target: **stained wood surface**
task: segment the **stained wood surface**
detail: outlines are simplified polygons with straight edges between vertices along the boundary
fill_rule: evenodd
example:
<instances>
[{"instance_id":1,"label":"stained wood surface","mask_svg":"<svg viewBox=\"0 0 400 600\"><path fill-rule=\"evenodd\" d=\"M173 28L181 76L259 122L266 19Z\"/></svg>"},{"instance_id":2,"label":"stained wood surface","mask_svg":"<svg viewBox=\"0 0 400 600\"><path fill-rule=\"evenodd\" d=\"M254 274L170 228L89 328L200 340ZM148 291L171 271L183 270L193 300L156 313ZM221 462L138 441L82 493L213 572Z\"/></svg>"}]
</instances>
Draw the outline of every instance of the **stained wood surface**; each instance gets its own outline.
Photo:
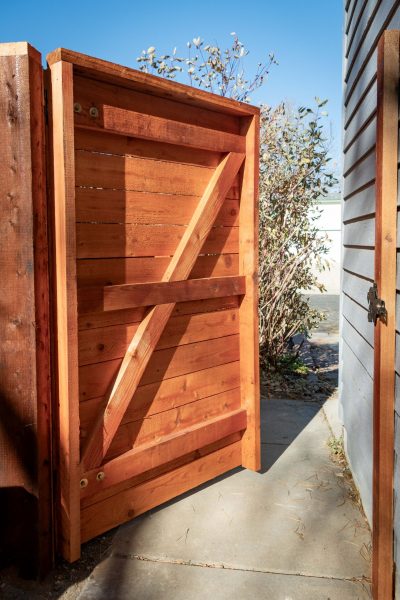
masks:
<instances>
[{"instance_id":1,"label":"stained wood surface","mask_svg":"<svg viewBox=\"0 0 400 600\"><path fill-rule=\"evenodd\" d=\"M78 320L79 330L82 331L98 327L106 327L118 324L140 322L146 314L146 307L141 308L125 309L101 312L95 312L89 313L85 312L78 316ZM176 304L172 315L195 314L201 312L211 312L215 310L224 310L238 307L240 296L232 296L223 298L216 298L194 301L189 301ZM82 289L82 293L86 303L86 292L91 290Z\"/></svg>"},{"instance_id":2,"label":"stained wood surface","mask_svg":"<svg viewBox=\"0 0 400 600\"><path fill-rule=\"evenodd\" d=\"M211 396L240 387L239 362L234 361L162 380L162 381L139 386L135 395L135 403L131 402L123 418L122 423L135 421L188 404L196 400ZM80 402L80 414L81 432L84 437L89 433L90 425L107 401L106 396Z\"/></svg>"},{"instance_id":3,"label":"stained wood surface","mask_svg":"<svg viewBox=\"0 0 400 600\"><path fill-rule=\"evenodd\" d=\"M200 199L200 196L180 195L157 192L149 193L141 191L118 190L87 188L77 188L76 193L76 217L78 222L128 224L169 225L188 225L191 217ZM220 212L215 221L215 225L230 226L238 224L239 200L226 198Z\"/></svg>"},{"instance_id":4,"label":"stained wood surface","mask_svg":"<svg viewBox=\"0 0 400 600\"><path fill-rule=\"evenodd\" d=\"M93 311L98 310L110 311L173 302L183 302L241 295L245 294L245 278L236 276L195 279L170 282L160 282L127 284L115 286L105 286L102 293L101 288L87 289L81 290L79 300L79 308L81 312L89 309Z\"/></svg>"},{"instance_id":5,"label":"stained wood surface","mask_svg":"<svg viewBox=\"0 0 400 600\"><path fill-rule=\"evenodd\" d=\"M198 342L180 347L155 351L141 380L141 384L154 383L172 377L178 376L234 361L239 360L239 335ZM79 372L80 389L79 396L82 400L99 397L105 395L116 376L121 364L121 358L108 361L80 367Z\"/></svg>"},{"instance_id":6,"label":"stained wood surface","mask_svg":"<svg viewBox=\"0 0 400 600\"><path fill-rule=\"evenodd\" d=\"M192 403L171 409L165 413L160 413L135 421L129 421L121 424L111 444L106 457L105 462L134 448L147 443L158 444L164 437L183 430L197 423L205 423L214 418L225 414L231 411L240 409L240 389L236 388L197 400Z\"/></svg>"},{"instance_id":7,"label":"stained wood surface","mask_svg":"<svg viewBox=\"0 0 400 600\"><path fill-rule=\"evenodd\" d=\"M0 371L1 389L0 430L0 484L5 502L12 506L11 514L3 514L3 519L12 531L12 540L2 531L2 552L11 557L24 555L29 564L19 564L23 571L44 576L52 565L53 557L51 430L48 252L43 77L40 54L26 42L0 44L0 144L1 148L0 185L2 193L0 235L2 243L0 270L3 283L0 325L1 351L2 357ZM11 496L18 489L23 500L19 506Z\"/></svg>"},{"instance_id":8,"label":"stained wood surface","mask_svg":"<svg viewBox=\"0 0 400 600\"><path fill-rule=\"evenodd\" d=\"M246 147L242 136L230 133L218 131L201 126L183 123L170 119L145 114L131 110L127 110L104 104L99 111L99 116L93 119L89 116L84 119L80 118L80 125L88 128L101 127L106 131L137 138L151 140L186 147L191 147L216 152L243 152Z\"/></svg>"},{"instance_id":9,"label":"stained wood surface","mask_svg":"<svg viewBox=\"0 0 400 600\"><path fill-rule=\"evenodd\" d=\"M135 282L139 283L152 282L161 280L170 261L170 257L143 257L141 258L121 258L88 260L82 259L77 262L77 280L79 289L98 285L102 287L110 285L115 285ZM206 277L218 277L238 275L238 254L219 254L198 256L188 278L198 279Z\"/></svg>"},{"instance_id":10,"label":"stained wood surface","mask_svg":"<svg viewBox=\"0 0 400 600\"><path fill-rule=\"evenodd\" d=\"M240 465L241 461L241 442L236 442L207 455L143 483L121 491L115 496L110 496L101 501L83 508L82 513L81 530L82 542L90 539L161 504Z\"/></svg>"},{"instance_id":11,"label":"stained wood surface","mask_svg":"<svg viewBox=\"0 0 400 600\"><path fill-rule=\"evenodd\" d=\"M72 370L79 387L71 397L75 419L78 407L82 451L79 462L82 531L88 538L107 527L108 502L121 498L122 505L142 486L147 486L156 504L163 501L165 489L157 501L159 482L165 481L172 497L213 475L240 464L239 452L246 435L246 456L250 465L250 452L257 452L257 408L250 405L258 401L252 386L257 386L254 362L243 392L241 356L253 361L255 344L250 344L251 330L257 338L256 323L248 312L257 302L254 295L257 242L251 227L256 225L254 200L257 182L250 170L257 170L257 123L250 121L259 109L160 81L137 72L60 49L48 57L49 65L73 65L73 139L65 137L63 151L74 158L73 210L68 213L76 239L68 239L66 255L74 262L68 276L74 281L74 326L71 331L78 356ZM98 524L91 523L91 512L96 504L99 515ZM98 468L107 471L105 478L97 478ZM116 523L125 520L123 509L116 517ZM245 153L250 155L242 169ZM242 331L247 341L240 343ZM181 472L186 484L179 483Z\"/></svg>"},{"instance_id":12,"label":"stained wood surface","mask_svg":"<svg viewBox=\"0 0 400 600\"><path fill-rule=\"evenodd\" d=\"M57 323L58 396L59 416L58 414L59 444L60 526L59 544L62 555L69 561L77 560L80 555L80 506L79 483L80 479L79 432L79 408L76 400L79 396L78 369L77 318L75 240L75 212L74 201L75 179L74 151L73 102L73 75L72 64L57 62L51 66L52 102L52 124L54 163L55 239L56 261Z\"/></svg>"},{"instance_id":13,"label":"stained wood surface","mask_svg":"<svg viewBox=\"0 0 400 600\"><path fill-rule=\"evenodd\" d=\"M144 444L109 461L102 467L100 472L104 474L104 478L98 479L99 468L84 474L88 481L88 486L82 489L81 497L85 498L93 494L93 487L102 491L130 478L169 462L227 437L231 434L246 429L246 411L238 409L210 419L206 423L198 422L180 431L163 436L156 444L152 443Z\"/></svg>"},{"instance_id":14,"label":"stained wood surface","mask_svg":"<svg viewBox=\"0 0 400 600\"><path fill-rule=\"evenodd\" d=\"M159 339L156 348L161 349L237 334L239 330L239 315L237 309L174 316L170 319ZM84 332L80 332L78 345L79 351L79 365L83 365L111 360L115 358L121 358L125 355L127 343L132 339L140 326L140 322L129 324L121 324L105 327L88 329Z\"/></svg>"},{"instance_id":15,"label":"stained wood surface","mask_svg":"<svg viewBox=\"0 0 400 600\"><path fill-rule=\"evenodd\" d=\"M83 461L88 469L99 465L106 454L131 399L140 381L156 345L174 308L174 303L155 306L139 325L125 355L113 386L105 412L98 420L83 452ZM180 241L169 265L163 277L163 281L177 280L187 278L199 253L204 241L207 237L229 189L244 159L244 155L230 153L216 169L192 218Z\"/></svg>"},{"instance_id":16,"label":"stained wood surface","mask_svg":"<svg viewBox=\"0 0 400 600\"><path fill-rule=\"evenodd\" d=\"M385 301L387 312L387 323L379 321L375 327L374 392L374 448L373 483L373 568L372 573L374 598L381 600L393 597L393 504L395 361L396 274L397 182L398 124L398 106L400 50L400 35L398 31L386 31L379 42L378 51L378 107L377 111L376 228L375 277L380 295Z\"/></svg>"},{"instance_id":17,"label":"stained wood surface","mask_svg":"<svg viewBox=\"0 0 400 600\"><path fill-rule=\"evenodd\" d=\"M77 258L104 258L160 256L172 256L185 233L186 227L163 224L161 236L160 226L153 225L108 224L86 223L76 225ZM219 226L212 228L204 243L202 250L204 254L229 254L238 252L238 227L223 227Z\"/></svg>"},{"instance_id":18,"label":"stained wood surface","mask_svg":"<svg viewBox=\"0 0 400 600\"><path fill-rule=\"evenodd\" d=\"M247 468L258 471L261 467L260 424L260 392L259 369L258 314L258 225L259 221L258 204L258 188L259 166L258 161L259 129L260 125L258 115L243 122L243 128L246 133L246 159L243 167L239 222L240 233L239 248L239 274L246 277L246 293L241 303L239 311L240 331L240 373L242 406L247 412L247 427L242 440L242 465Z\"/></svg>"},{"instance_id":19,"label":"stained wood surface","mask_svg":"<svg viewBox=\"0 0 400 600\"><path fill-rule=\"evenodd\" d=\"M140 90L167 99L173 97L176 101L225 113L240 116L259 113L259 108L194 88L151 75L123 66L69 50L60 47L46 56L49 65L61 60L74 64L76 72L91 76L95 79Z\"/></svg>"}]
</instances>

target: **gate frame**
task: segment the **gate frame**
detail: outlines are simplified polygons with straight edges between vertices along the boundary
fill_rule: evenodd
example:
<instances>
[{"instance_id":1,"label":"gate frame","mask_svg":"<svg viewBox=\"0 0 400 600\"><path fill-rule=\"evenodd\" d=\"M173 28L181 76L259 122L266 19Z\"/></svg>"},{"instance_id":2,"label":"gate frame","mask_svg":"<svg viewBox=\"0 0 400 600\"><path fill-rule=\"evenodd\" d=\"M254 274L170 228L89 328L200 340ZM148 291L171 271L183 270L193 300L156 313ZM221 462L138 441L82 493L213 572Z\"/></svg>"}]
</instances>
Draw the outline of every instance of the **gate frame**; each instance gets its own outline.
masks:
<instances>
[{"instance_id":1,"label":"gate frame","mask_svg":"<svg viewBox=\"0 0 400 600\"><path fill-rule=\"evenodd\" d=\"M73 77L75 72L97 80L118 84L183 103L226 112L241 118L246 157L241 169L242 191L240 201L239 224L240 237L239 248L239 275L245 276L246 292L239 309L240 334L241 405L247 412L247 426L241 442L242 454L241 465L257 471L260 467L260 431L257 268L258 262L258 177L259 109L255 107L124 67L64 49L58 49L48 55L47 60L50 67L54 174L55 232L56 265L58 353L59 441L61 452L59 467L61 497L60 542L61 554L71 562L80 557L80 481L85 473L79 450L79 418L77 402L73 407L68 398L78 397L77 364L76 298L75 233L75 203Z\"/></svg>"}]
</instances>

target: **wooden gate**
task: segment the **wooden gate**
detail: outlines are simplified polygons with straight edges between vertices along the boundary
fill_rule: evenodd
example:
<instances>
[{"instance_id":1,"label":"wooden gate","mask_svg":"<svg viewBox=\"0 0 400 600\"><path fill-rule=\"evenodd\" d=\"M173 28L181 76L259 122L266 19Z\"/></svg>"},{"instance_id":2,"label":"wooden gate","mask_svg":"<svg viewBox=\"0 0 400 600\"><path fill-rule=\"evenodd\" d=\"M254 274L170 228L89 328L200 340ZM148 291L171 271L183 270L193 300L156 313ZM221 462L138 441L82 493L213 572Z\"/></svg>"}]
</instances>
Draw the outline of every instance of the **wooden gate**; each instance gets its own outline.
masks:
<instances>
[{"instance_id":1,"label":"wooden gate","mask_svg":"<svg viewBox=\"0 0 400 600\"><path fill-rule=\"evenodd\" d=\"M239 465L257 470L260 466L257 299L257 194L259 114L256 108L66 50L57 50L48 56L54 169L55 237L58 353L60 518L60 545L63 556L72 562L80 556L81 543Z\"/></svg>"}]
</instances>

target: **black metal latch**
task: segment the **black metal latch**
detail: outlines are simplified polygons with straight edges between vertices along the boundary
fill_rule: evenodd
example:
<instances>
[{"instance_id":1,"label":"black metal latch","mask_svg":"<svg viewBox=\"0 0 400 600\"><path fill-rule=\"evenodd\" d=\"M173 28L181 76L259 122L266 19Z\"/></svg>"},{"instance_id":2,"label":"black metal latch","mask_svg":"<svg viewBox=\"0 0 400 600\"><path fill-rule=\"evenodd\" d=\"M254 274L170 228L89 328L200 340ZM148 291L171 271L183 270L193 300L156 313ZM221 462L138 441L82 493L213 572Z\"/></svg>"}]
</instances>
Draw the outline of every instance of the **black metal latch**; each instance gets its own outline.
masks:
<instances>
[{"instance_id":1,"label":"black metal latch","mask_svg":"<svg viewBox=\"0 0 400 600\"><path fill-rule=\"evenodd\" d=\"M367 297L368 303L368 321L376 324L378 319L387 324L387 310L385 307L385 302L378 297L378 288L375 282L372 287L370 287Z\"/></svg>"}]
</instances>

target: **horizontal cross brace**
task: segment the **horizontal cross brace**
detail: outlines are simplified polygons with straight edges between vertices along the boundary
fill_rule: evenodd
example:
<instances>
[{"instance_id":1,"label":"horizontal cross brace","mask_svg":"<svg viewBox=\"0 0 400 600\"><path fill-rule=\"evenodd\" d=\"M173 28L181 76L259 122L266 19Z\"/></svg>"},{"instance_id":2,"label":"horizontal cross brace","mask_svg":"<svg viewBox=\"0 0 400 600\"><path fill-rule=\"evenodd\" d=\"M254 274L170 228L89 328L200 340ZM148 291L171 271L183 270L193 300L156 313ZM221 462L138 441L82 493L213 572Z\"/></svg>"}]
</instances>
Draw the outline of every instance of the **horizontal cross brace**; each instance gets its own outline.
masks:
<instances>
[{"instance_id":1,"label":"horizontal cross brace","mask_svg":"<svg viewBox=\"0 0 400 600\"><path fill-rule=\"evenodd\" d=\"M177 302L181 302L239 295L245 294L245 276L227 276L225 277L208 278L174 281L168 281L108 286L104 288L104 310L113 310Z\"/></svg>"},{"instance_id":2,"label":"horizontal cross brace","mask_svg":"<svg viewBox=\"0 0 400 600\"><path fill-rule=\"evenodd\" d=\"M98 116L94 117L88 115L80 114L75 126L94 128L128 136L176 145L218 152L236 152L241 153L245 151L245 137L237 134L207 128L182 122L106 105L101 105L98 111Z\"/></svg>"},{"instance_id":3,"label":"horizontal cross brace","mask_svg":"<svg viewBox=\"0 0 400 600\"><path fill-rule=\"evenodd\" d=\"M143 445L129 451L97 468L82 474L86 485L81 490L81 498L83 498L127 480L146 471L150 470L172 461L191 452L204 447L235 433L246 429L247 420L246 411L241 408L208 421L199 423L178 433L167 436L158 441Z\"/></svg>"}]
</instances>

